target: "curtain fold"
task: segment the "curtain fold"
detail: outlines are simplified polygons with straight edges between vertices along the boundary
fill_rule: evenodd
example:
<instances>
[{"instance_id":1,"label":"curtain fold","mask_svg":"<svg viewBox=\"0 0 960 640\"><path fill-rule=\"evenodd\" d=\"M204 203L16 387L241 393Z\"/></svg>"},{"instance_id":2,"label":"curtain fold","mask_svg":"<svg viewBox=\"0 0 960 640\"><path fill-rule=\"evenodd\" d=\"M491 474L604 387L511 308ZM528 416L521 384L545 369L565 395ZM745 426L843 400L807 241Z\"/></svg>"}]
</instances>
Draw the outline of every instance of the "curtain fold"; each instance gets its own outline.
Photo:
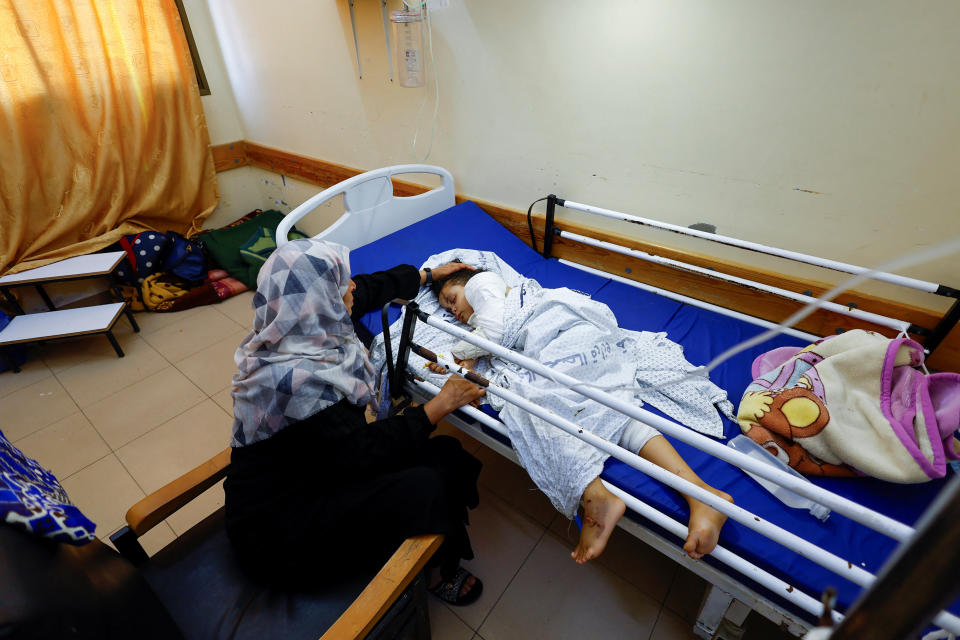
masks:
<instances>
[{"instance_id":1,"label":"curtain fold","mask_svg":"<svg viewBox=\"0 0 960 640\"><path fill-rule=\"evenodd\" d=\"M196 232L217 203L218 193L207 128L189 50L174 0L0 0L0 263L0 274L11 273L99 249L127 234L145 230Z\"/></svg>"}]
</instances>

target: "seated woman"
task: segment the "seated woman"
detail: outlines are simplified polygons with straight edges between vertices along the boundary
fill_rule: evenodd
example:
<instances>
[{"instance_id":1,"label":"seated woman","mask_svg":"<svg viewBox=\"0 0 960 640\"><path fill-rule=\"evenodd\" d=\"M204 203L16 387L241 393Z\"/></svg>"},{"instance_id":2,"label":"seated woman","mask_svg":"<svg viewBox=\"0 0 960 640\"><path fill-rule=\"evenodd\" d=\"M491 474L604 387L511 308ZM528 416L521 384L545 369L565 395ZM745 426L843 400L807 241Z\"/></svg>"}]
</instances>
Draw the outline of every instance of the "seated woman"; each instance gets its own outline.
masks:
<instances>
[{"instance_id":1,"label":"seated woman","mask_svg":"<svg viewBox=\"0 0 960 640\"><path fill-rule=\"evenodd\" d=\"M429 588L450 604L469 604L479 597L483 584L459 566L460 560L474 557L466 529L467 509L478 506L476 483L481 464L449 436L429 437L438 421L452 411L481 397L485 391L461 378L452 378L433 400L387 419L367 424L363 407L374 399L374 372L350 320L397 297L414 297L427 276L410 265L350 279L347 247L308 239L288 243L274 252L259 272L253 329L237 349L235 360L239 368L233 385L234 413L231 464L224 487L226 499L226 530L241 564L254 576L282 587L316 586L350 573L382 565L406 537L437 532L446 537L435 557ZM436 268L444 276L462 268L462 264Z\"/></svg>"},{"instance_id":2,"label":"seated woman","mask_svg":"<svg viewBox=\"0 0 960 640\"><path fill-rule=\"evenodd\" d=\"M545 426L543 431L531 436L531 424L519 429L510 429L510 436L521 462L541 489L562 512L566 511L570 494L579 498L583 508L583 525L579 542L570 556L581 564L601 554L616 524L625 511L625 503L602 485L598 474L606 455L570 435ZM441 305L460 321L476 327L474 334L506 346L511 346L543 362L546 350L530 347L535 340L528 337L508 345L506 305L511 290L499 275L491 272L463 270L435 280L431 286ZM733 501L729 495L708 485L697 476L668 441L653 428L633 420L623 422L621 429L612 425L621 415L587 399L591 406L585 415L575 408L572 415L583 417L593 412L592 420L606 430L600 435L728 501ZM684 495L690 510L688 536L683 547L690 557L697 559L715 549L726 516L698 500ZM609 308L584 298L590 312L578 317L564 329L577 334L574 340L590 340L592 336L606 337L616 325ZM452 349L453 357L463 366L473 369L477 358L488 354L483 349L461 340ZM706 380L702 386L692 388L686 392L712 394L720 390ZM527 299L536 298L542 290L531 281ZM582 379L592 379L585 369L578 374L568 368L566 372ZM555 301L550 314L559 314L560 301ZM518 308L511 308L512 316L522 315ZM631 397L630 392L618 391L625 398ZM440 373L443 368L435 365L431 369ZM523 385L512 389L522 394ZM610 341L623 338L619 332ZM582 361L573 368L588 366ZM551 365L564 366L555 360ZM557 440L566 443L557 447ZM519 334L531 334L526 329ZM592 316L600 320L585 319Z\"/></svg>"}]
</instances>

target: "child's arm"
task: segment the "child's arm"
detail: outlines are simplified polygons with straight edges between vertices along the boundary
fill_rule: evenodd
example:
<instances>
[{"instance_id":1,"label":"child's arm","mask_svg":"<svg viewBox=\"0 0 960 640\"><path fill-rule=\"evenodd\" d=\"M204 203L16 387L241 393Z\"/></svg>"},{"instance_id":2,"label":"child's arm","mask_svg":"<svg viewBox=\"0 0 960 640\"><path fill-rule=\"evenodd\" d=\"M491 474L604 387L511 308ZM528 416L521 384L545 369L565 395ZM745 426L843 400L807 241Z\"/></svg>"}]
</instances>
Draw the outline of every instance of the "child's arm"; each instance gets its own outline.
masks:
<instances>
[{"instance_id":1,"label":"child's arm","mask_svg":"<svg viewBox=\"0 0 960 640\"><path fill-rule=\"evenodd\" d=\"M448 373L447 369L438 363L429 362L426 367L435 373L442 374ZM455 361L462 366L472 371L476 363L476 360L459 360L454 358Z\"/></svg>"},{"instance_id":2,"label":"child's arm","mask_svg":"<svg viewBox=\"0 0 960 640\"><path fill-rule=\"evenodd\" d=\"M471 361L470 369L478 358L490 354L487 351L471 343L461 340L450 350L457 364L466 361ZM483 328L477 328L472 333L472 335L480 338L489 339Z\"/></svg>"}]
</instances>

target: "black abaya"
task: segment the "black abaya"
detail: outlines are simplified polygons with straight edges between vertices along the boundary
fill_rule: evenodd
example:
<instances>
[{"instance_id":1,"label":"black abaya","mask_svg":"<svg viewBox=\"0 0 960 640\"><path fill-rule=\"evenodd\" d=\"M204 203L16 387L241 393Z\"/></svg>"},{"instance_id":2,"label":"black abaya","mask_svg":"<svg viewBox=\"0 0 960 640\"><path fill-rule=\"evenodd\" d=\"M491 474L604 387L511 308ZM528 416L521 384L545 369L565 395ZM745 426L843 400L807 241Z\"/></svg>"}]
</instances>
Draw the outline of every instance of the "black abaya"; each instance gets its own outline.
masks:
<instances>
[{"instance_id":1,"label":"black abaya","mask_svg":"<svg viewBox=\"0 0 960 640\"><path fill-rule=\"evenodd\" d=\"M231 466L225 483L227 531L241 564L262 580L293 586L320 584L359 567L370 568L382 564L407 536L440 532L446 539L435 557L445 580L453 576L460 560L474 557L466 531L467 509L478 505L476 484L481 464L449 436L429 437L434 428L421 407L408 408L402 415L367 424L363 408L341 401L302 421L291 424L268 439L232 449ZM419 287L419 272L411 266L401 266L385 272L355 277L354 319L396 297L413 298Z\"/></svg>"}]
</instances>

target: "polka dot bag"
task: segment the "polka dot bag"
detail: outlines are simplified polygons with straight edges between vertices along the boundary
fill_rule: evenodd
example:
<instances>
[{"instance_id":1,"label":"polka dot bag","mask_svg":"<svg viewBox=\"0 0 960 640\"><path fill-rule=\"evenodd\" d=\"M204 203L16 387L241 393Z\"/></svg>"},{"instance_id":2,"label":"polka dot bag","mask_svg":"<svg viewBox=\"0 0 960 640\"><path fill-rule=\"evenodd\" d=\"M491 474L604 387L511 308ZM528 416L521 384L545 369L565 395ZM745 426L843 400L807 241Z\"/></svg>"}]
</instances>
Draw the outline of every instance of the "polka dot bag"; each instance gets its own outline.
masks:
<instances>
[{"instance_id":1,"label":"polka dot bag","mask_svg":"<svg viewBox=\"0 0 960 640\"><path fill-rule=\"evenodd\" d=\"M132 235L124 236L120 241L120 245L127 254L127 261L119 265L116 271L116 276L120 283L137 286L143 282L146 277L162 270L162 266L171 247L171 239L164 233L153 231L147 231Z\"/></svg>"}]
</instances>

